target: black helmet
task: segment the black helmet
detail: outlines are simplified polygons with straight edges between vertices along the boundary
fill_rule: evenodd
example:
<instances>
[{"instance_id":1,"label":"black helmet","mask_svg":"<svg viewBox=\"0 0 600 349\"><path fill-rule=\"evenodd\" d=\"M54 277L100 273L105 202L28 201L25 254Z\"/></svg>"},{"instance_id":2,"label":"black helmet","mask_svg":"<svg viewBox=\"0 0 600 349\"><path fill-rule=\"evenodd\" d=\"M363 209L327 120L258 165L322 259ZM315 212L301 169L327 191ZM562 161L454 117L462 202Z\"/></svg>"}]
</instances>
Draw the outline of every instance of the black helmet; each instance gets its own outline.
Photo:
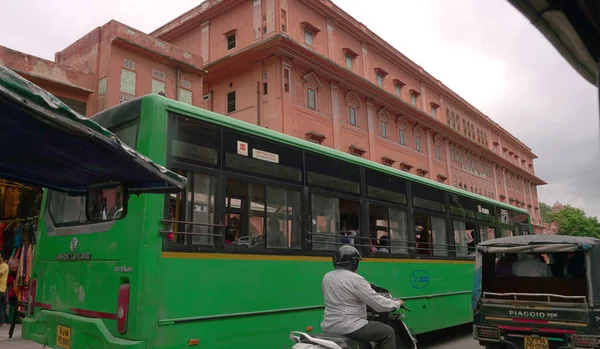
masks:
<instances>
[{"instance_id":1,"label":"black helmet","mask_svg":"<svg viewBox=\"0 0 600 349\"><path fill-rule=\"evenodd\" d=\"M335 253L333 257L333 264L336 269L340 268L348 270L355 272L358 268L359 260L363 259L361 255L358 250L354 247L350 245L341 245Z\"/></svg>"}]
</instances>

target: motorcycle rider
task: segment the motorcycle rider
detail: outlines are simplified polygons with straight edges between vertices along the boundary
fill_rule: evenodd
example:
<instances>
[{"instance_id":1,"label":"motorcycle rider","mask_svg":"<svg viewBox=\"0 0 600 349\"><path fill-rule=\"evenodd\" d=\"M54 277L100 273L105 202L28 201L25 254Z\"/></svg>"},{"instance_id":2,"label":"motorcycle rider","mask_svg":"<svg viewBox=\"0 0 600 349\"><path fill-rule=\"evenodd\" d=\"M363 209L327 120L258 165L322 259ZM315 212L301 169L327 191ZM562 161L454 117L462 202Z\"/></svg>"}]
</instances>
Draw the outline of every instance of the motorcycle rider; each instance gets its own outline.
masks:
<instances>
[{"instance_id":1,"label":"motorcycle rider","mask_svg":"<svg viewBox=\"0 0 600 349\"><path fill-rule=\"evenodd\" d=\"M347 336L363 342L377 342L381 349L396 349L395 333L392 327L380 322L367 320L366 304L378 312L389 312L399 309L403 304L403 300L386 298L372 289L370 283L356 272L358 268L359 261L362 257L357 249L350 245L343 245L334 253L333 260L334 270L326 273L322 281L322 289L325 305L324 316L320 326L324 332Z\"/></svg>"}]
</instances>

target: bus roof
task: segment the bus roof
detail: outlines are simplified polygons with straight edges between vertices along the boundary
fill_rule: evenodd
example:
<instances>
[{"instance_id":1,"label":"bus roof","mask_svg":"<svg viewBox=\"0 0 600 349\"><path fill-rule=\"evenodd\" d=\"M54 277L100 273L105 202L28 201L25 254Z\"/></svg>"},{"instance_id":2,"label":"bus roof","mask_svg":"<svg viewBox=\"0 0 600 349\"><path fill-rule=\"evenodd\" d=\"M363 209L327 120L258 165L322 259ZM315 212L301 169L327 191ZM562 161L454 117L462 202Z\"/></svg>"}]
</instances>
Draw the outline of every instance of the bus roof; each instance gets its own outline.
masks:
<instances>
[{"instance_id":1,"label":"bus roof","mask_svg":"<svg viewBox=\"0 0 600 349\"><path fill-rule=\"evenodd\" d=\"M54 96L5 67L0 66L0 128L3 132L0 136L0 178L62 191L84 194L91 185L109 182L120 182L132 192L154 192L179 191L186 185L186 179L153 162L146 157L125 145L112 133L86 117L78 114Z\"/></svg>"},{"instance_id":2,"label":"bus roof","mask_svg":"<svg viewBox=\"0 0 600 349\"><path fill-rule=\"evenodd\" d=\"M190 116L223 126L252 134L267 140L272 140L320 154L324 154L334 158L375 170L393 175L432 187L498 206L510 210L529 215L526 210L513 206L479 195L475 194L441 183L368 160L331 148L317 144L259 126L180 102L156 95L148 95L141 98L151 98L165 100L169 109L176 112L180 112Z\"/></svg>"}]
</instances>

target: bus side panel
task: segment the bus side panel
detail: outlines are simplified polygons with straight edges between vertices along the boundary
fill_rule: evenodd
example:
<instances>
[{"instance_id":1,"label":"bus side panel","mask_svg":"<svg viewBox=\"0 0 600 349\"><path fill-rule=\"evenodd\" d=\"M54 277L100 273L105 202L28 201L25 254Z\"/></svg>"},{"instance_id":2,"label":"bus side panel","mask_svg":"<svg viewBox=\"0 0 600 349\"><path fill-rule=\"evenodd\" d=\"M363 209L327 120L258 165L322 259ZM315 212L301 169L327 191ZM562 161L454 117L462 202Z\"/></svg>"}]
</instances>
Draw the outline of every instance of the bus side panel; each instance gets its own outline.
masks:
<instances>
[{"instance_id":1,"label":"bus side panel","mask_svg":"<svg viewBox=\"0 0 600 349\"><path fill-rule=\"evenodd\" d=\"M139 273L136 267L141 245L139 234L141 230L141 220L129 219L114 221L107 231L85 231L90 225L73 226L72 234L53 236L47 232L52 223L46 221L49 217L41 218L38 230L38 243L35 254L35 261L32 278L37 278L35 313L49 311L63 313L70 319L72 342L87 341L96 336L104 337L107 333L112 337L138 338L136 313L139 307L137 300L146 287L139 284ZM118 297L120 285L130 283L130 295L129 318L127 332L123 335L117 332ZM140 212L144 202L142 198L131 197L129 211L130 216ZM86 325L86 318L101 320L97 329L90 333L90 326ZM46 323L50 330L56 330L57 323ZM77 259L66 258L66 256L78 255ZM77 316L81 317L80 324L75 320ZM55 339L51 338L48 343L52 344ZM59 319L55 315L51 319ZM35 315L31 321L35 321Z\"/></svg>"},{"instance_id":2,"label":"bus side panel","mask_svg":"<svg viewBox=\"0 0 600 349\"><path fill-rule=\"evenodd\" d=\"M159 327L154 345L158 348L180 347L190 340L199 339L200 343L209 347L229 348L248 347L280 347L291 343L288 337L290 330L306 331L311 328L318 332L322 315L323 298L321 292L321 281L324 274L332 269L331 259L324 258L202 254L165 252L161 258L160 269ZM407 298L406 304L413 311L406 314L406 321L417 333L421 333L472 321L470 306L473 266L472 262L397 260L370 260L360 263L359 271L367 280L390 290L394 296Z\"/></svg>"}]
</instances>

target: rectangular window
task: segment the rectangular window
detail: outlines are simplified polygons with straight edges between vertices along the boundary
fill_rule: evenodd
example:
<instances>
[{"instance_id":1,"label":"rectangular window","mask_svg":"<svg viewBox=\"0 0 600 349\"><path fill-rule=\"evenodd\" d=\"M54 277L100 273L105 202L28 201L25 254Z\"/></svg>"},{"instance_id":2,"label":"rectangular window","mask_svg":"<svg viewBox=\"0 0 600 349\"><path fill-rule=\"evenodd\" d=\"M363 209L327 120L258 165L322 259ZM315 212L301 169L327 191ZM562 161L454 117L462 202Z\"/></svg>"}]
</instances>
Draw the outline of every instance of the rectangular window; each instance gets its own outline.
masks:
<instances>
[{"instance_id":1,"label":"rectangular window","mask_svg":"<svg viewBox=\"0 0 600 349\"><path fill-rule=\"evenodd\" d=\"M387 127L387 122L383 121L380 121L380 134L382 138L388 138Z\"/></svg>"},{"instance_id":2,"label":"rectangular window","mask_svg":"<svg viewBox=\"0 0 600 349\"><path fill-rule=\"evenodd\" d=\"M180 89L179 93L179 97L178 100L184 103L192 105L192 100L193 96L192 91L191 91L184 89Z\"/></svg>"},{"instance_id":3,"label":"rectangular window","mask_svg":"<svg viewBox=\"0 0 600 349\"><path fill-rule=\"evenodd\" d=\"M228 130L223 130L223 144L222 148L225 153L225 168L230 171L238 173L244 173L254 175L260 178L270 178L279 180L283 180L297 184L302 181L302 152L296 149L245 134Z\"/></svg>"},{"instance_id":4,"label":"rectangular window","mask_svg":"<svg viewBox=\"0 0 600 349\"><path fill-rule=\"evenodd\" d=\"M402 178L370 170L366 170L365 174L367 187L367 196L376 200L389 202L395 205L407 205L406 185L406 181Z\"/></svg>"},{"instance_id":5,"label":"rectangular window","mask_svg":"<svg viewBox=\"0 0 600 349\"><path fill-rule=\"evenodd\" d=\"M357 126L357 119L356 108L352 107L349 107L349 123L353 126Z\"/></svg>"},{"instance_id":6,"label":"rectangular window","mask_svg":"<svg viewBox=\"0 0 600 349\"><path fill-rule=\"evenodd\" d=\"M353 67L353 57L349 54L345 54L345 63L347 68L352 69Z\"/></svg>"},{"instance_id":7,"label":"rectangular window","mask_svg":"<svg viewBox=\"0 0 600 349\"><path fill-rule=\"evenodd\" d=\"M415 139L415 150L419 152L421 152L421 140L419 136L416 136Z\"/></svg>"},{"instance_id":8,"label":"rectangular window","mask_svg":"<svg viewBox=\"0 0 600 349\"><path fill-rule=\"evenodd\" d=\"M281 9L281 30L284 32L286 32L287 28L287 15L286 10Z\"/></svg>"},{"instance_id":9,"label":"rectangular window","mask_svg":"<svg viewBox=\"0 0 600 349\"><path fill-rule=\"evenodd\" d=\"M136 73L126 69L122 69L121 72L120 91L127 94L135 96L136 92Z\"/></svg>"},{"instance_id":10,"label":"rectangular window","mask_svg":"<svg viewBox=\"0 0 600 349\"><path fill-rule=\"evenodd\" d=\"M440 160L441 158L441 153L440 146L436 144L435 147L435 153L436 159Z\"/></svg>"},{"instance_id":11,"label":"rectangular window","mask_svg":"<svg viewBox=\"0 0 600 349\"><path fill-rule=\"evenodd\" d=\"M307 88L307 94L308 104L308 108L316 111L316 92L315 90L311 88Z\"/></svg>"},{"instance_id":12,"label":"rectangular window","mask_svg":"<svg viewBox=\"0 0 600 349\"><path fill-rule=\"evenodd\" d=\"M436 115L437 108L433 106L431 108L431 113L432 117L434 117L435 119Z\"/></svg>"},{"instance_id":13,"label":"rectangular window","mask_svg":"<svg viewBox=\"0 0 600 349\"><path fill-rule=\"evenodd\" d=\"M353 236L359 236L358 231L360 227L360 201L342 199L333 197L311 194L311 219L312 221L309 239L312 244L312 250L322 251L325 250L334 250L338 248L340 242L350 243L354 243ZM345 238L340 237L345 235Z\"/></svg>"},{"instance_id":14,"label":"rectangular window","mask_svg":"<svg viewBox=\"0 0 600 349\"><path fill-rule=\"evenodd\" d=\"M417 96L415 94L411 94L411 101L412 105L416 106L417 104Z\"/></svg>"},{"instance_id":15,"label":"rectangular window","mask_svg":"<svg viewBox=\"0 0 600 349\"><path fill-rule=\"evenodd\" d=\"M369 219L371 244L376 253L408 254L408 238L407 215L405 211L378 205L369 205Z\"/></svg>"},{"instance_id":16,"label":"rectangular window","mask_svg":"<svg viewBox=\"0 0 600 349\"><path fill-rule=\"evenodd\" d=\"M152 79L152 92L153 94L164 93L166 92L166 87L165 82L154 79Z\"/></svg>"},{"instance_id":17,"label":"rectangular window","mask_svg":"<svg viewBox=\"0 0 600 349\"><path fill-rule=\"evenodd\" d=\"M263 95L267 95L268 93L268 84L267 82L263 82Z\"/></svg>"},{"instance_id":18,"label":"rectangular window","mask_svg":"<svg viewBox=\"0 0 600 349\"><path fill-rule=\"evenodd\" d=\"M230 50L236 47L236 33L227 36L227 49Z\"/></svg>"},{"instance_id":19,"label":"rectangular window","mask_svg":"<svg viewBox=\"0 0 600 349\"><path fill-rule=\"evenodd\" d=\"M456 257L463 258L468 257L468 254L474 252L475 244L475 232L476 228L475 224L467 222L457 221L453 221L454 233L454 245L455 253Z\"/></svg>"},{"instance_id":20,"label":"rectangular window","mask_svg":"<svg viewBox=\"0 0 600 349\"><path fill-rule=\"evenodd\" d=\"M377 74L376 76L377 84L382 87L383 85L383 80L384 78L382 74L378 73Z\"/></svg>"},{"instance_id":21,"label":"rectangular window","mask_svg":"<svg viewBox=\"0 0 600 349\"><path fill-rule=\"evenodd\" d=\"M216 232L213 225L216 211L215 206L216 185L217 181L216 177L200 173L181 171L177 170L178 173L184 176L188 179L188 185L186 186L185 193L172 194L168 196L169 208L169 218L176 221L195 223L197 224L174 223L172 226L173 231L187 233L185 234L169 234L165 239L163 249L168 250L171 246L195 248L191 246L214 247L214 235Z\"/></svg>"},{"instance_id":22,"label":"rectangular window","mask_svg":"<svg viewBox=\"0 0 600 349\"><path fill-rule=\"evenodd\" d=\"M235 112L236 110L236 92L234 91L227 93L227 113Z\"/></svg>"},{"instance_id":23,"label":"rectangular window","mask_svg":"<svg viewBox=\"0 0 600 349\"><path fill-rule=\"evenodd\" d=\"M327 157L307 152L305 155L305 162L308 187L316 187L328 190L342 191L354 194L360 194L360 183L361 181L360 168L342 161L337 160Z\"/></svg>"},{"instance_id":24,"label":"rectangular window","mask_svg":"<svg viewBox=\"0 0 600 349\"><path fill-rule=\"evenodd\" d=\"M411 183L412 190L413 196L413 206L416 208L421 208L423 209L441 212L445 212L445 195L443 191L417 183Z\"/></svg>"},{"instance_id":25,"label":"rectangular window","mask_svg":"<svg viewBox=\"0 0 600 349\"><path fill-rule=\"evenodd\" d=\"M283 70L283 75L284 91L287 93L291 92L290 91L290 87L289 89L290 83L290 70L285 68Z\"/></svg>"},{"instance_id":26,"label":"rectangular window","mask_svg":"<svg viewBox=\"0 0 600 349\"><path fill-rule=\"evenodd\" d=\"M218 167L221 139L221 132L219 128L211 124L177 115L175 114L170 114L168 128L168 157L169 161L194 165L213 167Z\"/></svg>"},{"instance_id":27,"label":"rectangular window","mask_svg":"<svg viewBox=\"0 0 600 349\"><path fill-rule=\"evenodd\" d=\"M402 86L401 88L400 84L395 84L395 94L398 98L399 97L401 96L401 92Z\"/></svg>"},{"instance_id":28,"label":"rectangular window","mask_svg":"<svg viewBox=\"0 0 600 349\"><path fill-rule=\"evenodd\" d=\"M300 192L265 185L234 180L228 180L226 198L226 219L225 248L300 248L301 241L300 228L300 218L301 210Z\"/></svg>"},{"instance_id":29,"label":"rectangular window","mask_svg":"<svg viewBox=\"0 0 600 349\"><path fill-rule=\"evenodd\" d=\"M405 145L405 130L403 129L399 129L399 142L401 145Z\"/></svg>"},{"instance_id":30,"label":"rectangular window","mask_svg":"<svg viewBox=\"0 0 600 349\"><path fill-rule=\"evenodd\" d=\"M444 218L424 214L416 213L414 216L414 222L416 229L416 251L418 255L435 256L448 256L446 229L446 222Z\"/></svg>"},{"instance_id":31,"label":"rectangular window","mask_svg":"<svg viewBox=\"0 0 600 349\"><path fill-rule=\"evenodd\" d=\"M304 33L304 40L307 45L312 47L313 46L313 42L314 34L313 32L309 30L305 30Z\"/></svg>"}]
</instances>

